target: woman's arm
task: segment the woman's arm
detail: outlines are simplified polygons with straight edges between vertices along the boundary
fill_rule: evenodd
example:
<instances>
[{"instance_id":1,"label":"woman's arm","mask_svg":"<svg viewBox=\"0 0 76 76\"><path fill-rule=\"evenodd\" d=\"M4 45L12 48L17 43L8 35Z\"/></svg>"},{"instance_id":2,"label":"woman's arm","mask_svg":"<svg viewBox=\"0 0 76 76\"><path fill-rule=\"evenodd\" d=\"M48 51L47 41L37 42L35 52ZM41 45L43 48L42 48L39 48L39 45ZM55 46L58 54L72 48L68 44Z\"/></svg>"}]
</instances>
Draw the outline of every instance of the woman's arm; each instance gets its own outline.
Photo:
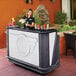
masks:
<instances>
[{"instance_id":1,"label":"woman's arm","mask_svg":"<svg viewBox=\"0 0 76 76\"><path fill-rule=\"evenodd\" d=\"M25 22L25 19L22 19L22 18L18 21L21 22Z\"/></svg>"},{"instance_id":2,"label":"woman's arm","mask_svg":"<svg viewBox=\"0 0 76 76\"><path fill-rule=\"evenodd\" d=\"M29 24L25 24L27 25L25 26L34 27L34 22L32 22L32 25Z\"/></svg>"}]
</instances>

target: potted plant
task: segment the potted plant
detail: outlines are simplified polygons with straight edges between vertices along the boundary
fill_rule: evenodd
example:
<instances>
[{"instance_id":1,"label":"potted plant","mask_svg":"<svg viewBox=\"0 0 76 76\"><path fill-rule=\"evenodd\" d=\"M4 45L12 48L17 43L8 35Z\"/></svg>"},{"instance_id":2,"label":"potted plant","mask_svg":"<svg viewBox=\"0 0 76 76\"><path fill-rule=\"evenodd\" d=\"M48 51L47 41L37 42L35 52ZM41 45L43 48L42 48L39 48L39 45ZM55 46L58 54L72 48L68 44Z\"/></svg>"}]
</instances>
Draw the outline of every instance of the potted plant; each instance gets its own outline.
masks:
<instances>
[{"instance_id":1,"label":"potted plant","mask_svg":"<svg viewBox=\"0 0 76 76\"><path fill-rule=\"evenodd\" d=\"M67 22L67 14L63 12L59 11L57 11L55 21L56 24L65 24L63 23Z\"/></svg>"},{"instance_id":2,"label":"potted plant","mask_svg":"<svg viewBox=\"0 0 76 76\"><path fill-rule=\"evenodd\" d=\"M19 21L21 18L25 16L26 9L25 11L25 8L21 14L17 16L15 24L19 26L20 27L24 27L25 23L24 20Z\"/></svg>"}]
</instances>

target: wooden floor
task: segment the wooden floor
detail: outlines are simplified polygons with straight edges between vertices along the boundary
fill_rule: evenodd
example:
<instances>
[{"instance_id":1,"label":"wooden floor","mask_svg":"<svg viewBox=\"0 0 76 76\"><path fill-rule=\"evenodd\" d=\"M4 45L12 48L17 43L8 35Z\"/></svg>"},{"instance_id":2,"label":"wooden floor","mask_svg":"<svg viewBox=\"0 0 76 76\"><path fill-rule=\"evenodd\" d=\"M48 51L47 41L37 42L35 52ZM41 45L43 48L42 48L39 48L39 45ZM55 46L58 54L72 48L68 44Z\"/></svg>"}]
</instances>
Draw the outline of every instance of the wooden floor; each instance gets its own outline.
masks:
<instances>
[{"instance_id":1,"label":"wooden floor","mask_svg":"<svg viewBox=\"0 0 76 76\"><path fill-rule=\"evenodd\" d=\"M25 69L17 66L10 62L8 60L6 57L6 49L0 49L0 76L42 76L40 75ZM76 59L73 58L73 56L62 56L60 60L60 67L54 71L46 75L43 76L76 76Z\"/></svg>"}]
</instances>

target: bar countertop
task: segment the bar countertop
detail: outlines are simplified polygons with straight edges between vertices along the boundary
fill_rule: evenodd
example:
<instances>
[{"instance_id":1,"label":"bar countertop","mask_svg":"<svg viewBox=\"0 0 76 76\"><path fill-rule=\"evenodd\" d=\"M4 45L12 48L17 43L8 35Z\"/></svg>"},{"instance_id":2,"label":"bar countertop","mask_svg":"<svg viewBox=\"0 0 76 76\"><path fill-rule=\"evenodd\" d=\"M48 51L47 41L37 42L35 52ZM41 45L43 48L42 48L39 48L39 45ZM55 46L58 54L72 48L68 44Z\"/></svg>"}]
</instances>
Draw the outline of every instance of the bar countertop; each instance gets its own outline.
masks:
<instances>
[{"instance_id":1,"label":"bar countertop","mask_svg":"<svg viewBox=\"0 0 76 76\"><path fill-rule=\"evenodd\" d=\"M29 32L40 33L46 33L57 32L57 30L55 29L44 29L46 30L42 29L33 29L33 30L21 28L19 27L11 27L13 26L9 27L8 25L7 29L11 29L16 30Z\"/></svg>"}]
</instances>

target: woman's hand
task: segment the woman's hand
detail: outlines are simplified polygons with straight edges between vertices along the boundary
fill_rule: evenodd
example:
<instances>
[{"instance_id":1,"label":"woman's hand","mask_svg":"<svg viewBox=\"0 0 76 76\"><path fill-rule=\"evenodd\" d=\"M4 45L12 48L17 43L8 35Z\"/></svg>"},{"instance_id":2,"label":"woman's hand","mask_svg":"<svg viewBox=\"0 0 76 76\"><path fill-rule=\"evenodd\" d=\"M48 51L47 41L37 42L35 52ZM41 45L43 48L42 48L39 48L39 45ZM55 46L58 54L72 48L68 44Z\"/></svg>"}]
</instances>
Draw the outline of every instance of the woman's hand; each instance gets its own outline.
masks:
<instances>
[{"instance_id":1,"label":"woman's hand","mask_svg":"<svg viewBox=\"0 0 76 76\"><path fill-rule=\"evenodd\" d=\"M25 23L25 19L22 19L22 17L19 21L19 22L24 23Z\"/></svg>"},{"instance_id":2,"label":"woman's hand","mask_svg":"<svg viewBox=\"0 0 76 76\"><path fill-rule=\"evenodd\" d=\"M26 26L33 27L34 27L34 23L32 21L32 25L28 24L26 24Z\"/></svg>"},{"instance_id":3,"label":"woman's hand","mask_svg":"<svg viewBox=\"0 0 76 76\"><path fill-rule=\"evenodd\" d=\"M30 24L26 24L26 26L32 26Z\"/></svg>"}]
</instances>

